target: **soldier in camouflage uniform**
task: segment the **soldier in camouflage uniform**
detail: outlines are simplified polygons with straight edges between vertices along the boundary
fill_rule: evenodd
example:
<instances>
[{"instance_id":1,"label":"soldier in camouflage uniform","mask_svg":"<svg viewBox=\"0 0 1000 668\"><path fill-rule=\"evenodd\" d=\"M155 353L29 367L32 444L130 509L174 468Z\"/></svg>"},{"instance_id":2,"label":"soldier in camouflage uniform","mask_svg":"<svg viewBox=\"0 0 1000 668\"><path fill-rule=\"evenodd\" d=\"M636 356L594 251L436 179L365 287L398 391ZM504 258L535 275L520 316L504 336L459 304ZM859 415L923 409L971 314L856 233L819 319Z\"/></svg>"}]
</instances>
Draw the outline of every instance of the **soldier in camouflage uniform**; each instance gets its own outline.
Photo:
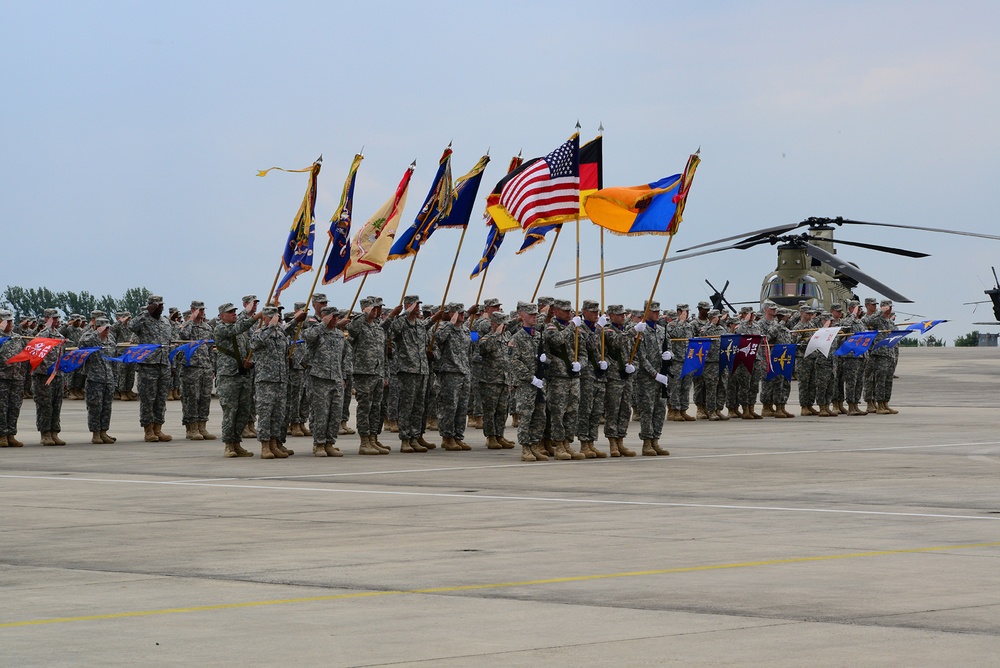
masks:
<instances>
[{"instance_id":1,"label":"soldier in camouflage uniform","mask_svg":"<svg viewBox=\"0 0 1000 668\"><path fill-rule=\"evenodd\" d=\"M174 337L173 327L167 319L162 317L163 299L160 295L151 295L147 301L147 308L141 315L128 323L129 330L136 334L139 344L161 344L161 348L157 349L138 364L140 414L140 423L144 429L146 442L167 442L172 440L172 436L161 431L165 418L165 408L171 380L169 360L169 349Z\"/></svg>"},{"instance_id":2,"label":"soldier in camouflage uniform","mask_svg":"<svg viewBox=\"0 0 1000 668\"><path fill-rule=\"evenodd\" d=\"M800 310L800 319L792 331L796 338L797 347L796 364L796 376L798 383L798 393L802 416L819 416L819 411L813 407L816 397L816 389L815 380L817 355L822 356L818 351L814 351L807 358L805 351L817 325L812 321L816 311L811 307L806 307L805 310Z\"/></svg>"},{"instance_id":3,"label":"soldier in camouflage uniform","mask_svg":"<svg viewBox=\"0 0 1000 668\"><path fill-rule=\"evenodd\" d=\"M835 414L847 414L848 410L844 403L844 384L842 358L834 354L845 339L843 324L845 320L843 305L835 302L831 307L832 326L841 327L840 333L831 347L829 355L833 364L832 399L830 411Z\"/></svg>"},{"instance_id":4,"label":"soldier in camouflage uniform","mask_svg":"<svg viewBox=\"0 0 1000 668\"><path fill-rule=\"evenodd\" d=\"M461 303L453 302L445 305L443 317L444 322L434 334L434 348L439 357L437 361L437 371L439 383L438 410L438 424L442 439L442 448L450 451L471 450L471 446L464 442L468 395L467 385L469 372L469 331L463 326L465 316L464 307Z\"/></svg>"},{"instance_id":5,"label":"soldier in camouflage uniform","mask_svg":"<svg viewBox=\"0 0 1000 668\"><path fill-rule=\"evenodd\" d=\"M314 456L342 457L342 453L336 445L344 395L344 369L349 357L345 334L338 327L347 322L338 318L340 312L334 307L324 306L319 313L320 320L308 327L303 335L307 352L309 375L311 426Z\"/></svg>"},{"instance_id":6,"label":"soldier in camouflage uniform","mask_svg":"<svg viewBox=\"0 0 1000 668\"><path fill-rule=\"evenodd\" d=\"M556 298L553 302L543 336L543 350L545 369L546 398L549 430L554 456L556 460L585 459L586 455L573 449L570 444L576 433L579 405L581 364L577 359L580 347L577 342L578 327L582 327L582 318L572 315L570 301Z\"/></svg>"},{"instance_id":7,"label":"soldier in camouflage uniform","mask_svg":"<svg viewBox=\"0 0 1000 668\"><path fill-rule=\"evenodd\" d=\"M690 339L695 336L695 326L690 320L689 305L681 302L677 307L677 319L666 328L666 335L670 340L670 346L671 357L668 376L670 380L669 389L669 409L667 419L674 421L694 421L698 418L687 413L694 378L692 373L682 377L682 371Z\"/></svg>"},{"instance_id":8,"label":"soldier in camouflage uniform","mask_svg":"<svg viewBox=\"0 0 1000 668\"><path fill-rule=\"evenodd\" d=\"M887 414L897 414L898 410L890 407L888 403L891 399L893 380L893 374L896 366L898 349L894 347L881 347L875 348L874 344L885 338L888 333L896 329L892 300L884 299L879 305L879 311L862 319L866 329L878 332L872 347L868 351L869 357L868 363L872 368L872 400L875 405L875 413L880 415Z\"/></svg>"},{"instance_id":9,"label":"soldier in camouflage uniform","mask_svg":"<svg viewBox=\"0 0 1000 668\"><path fill-rule=\"evenodd\" d=\"M187 440L215 440L216 436L207 431L207 422L211 406L214 363L214 353L209 344L201 344L191 355L190 360L181 373L182 423L185 427ZM196 300L191 302L191 318L182 325L177 334L179 340L186 341L212 340L213 328L205 319L205 304ZM183 355L175 355L175 365L179 368L187 362Z\"/></svg>"},{"instance_id":10,"label":"soldier in camouflage uniform","mask_svg":"<svg viewBox=\"0 0 1000 668\"><path fill-rule=\"evenodd\" d=\"M644 311L647 315L646 320L635 324L633 328L639 337L639 344L636 352L638 387L636 392L640 410L640 437L643 442L642 454L646 456L669 455L667 450L660 448L659 443L666 412L666 390L670 381L662 371L664 362L669 362L672 355L667 341L665 328L659 324L660 304L654 301L644 304Z\"/></svg>"},{"instance_id":11,"label":"soldier in camouflage uniform","mask_svg":"<svg viewBox=\"0 0 1000 668\"><path fill-rule=\"evenodd\" d=\"M482 363L478 348L480 339L491 332L493 328L491 320L493 313L502 312L502 304L500 300L495 298L487 298L483 303L483 310L476 312L478 317L469 317L469 330L476 333L470 345L470 371L469 382L470 386L469 409L469 414L472 421L471 426L478 429L484 429L484 414L481 391L479 387L482 375ZM471 308L476 309L476 305Z\"/></svg>"},{"instance_id":12,"label":"soldier in camouflage uniform","mask_svg":"<svg viewBox=\"0 0 1000 668\"><path fill-rule=\"evenodd\" d=\"M694 402L696 406L696 419L710 419L705 406L705 378L703 373L693 378L693 388ZM708 316L711 306L709 302L704 300L698 302L697 306L698 312L698 316L691 321L693 328L693 333L695 337L704 337L702 331L710 325L710 320Z\"/></svg>"},{"instance_id":13,"label":"soldier in camouflage uniform","mask_svg":"<svg viewBox=\"0 0 1000 668\"><path fill-rule=\"evenodd\" d=\"M116 398L125 401L134 401L139 398L133 390L135 385L136 371L134 364L115 364L114 368L116 379ZM128 324L132 317L131 313L127 311L117 311L115 318L115 322L112 326L112 334L119 344L137 343L137 337L128 328Z\"/></svg>"},{"instance_id":14,"label":"soldier in camouflage uniform","mask_svg":"<svg viewBox=\"0 0 1000 668\"><path fill-rule=\"evenodd\" d=\"M578 360L581 364L580 383L580 400L578 408L576 434L580 441L580 451L588 458L604 458L608 455L594 446L599 434L601 419L604 415L604 408L609 364L606 357L606 345L602 346L604 328L609 322L607 315L599 315L599 302L592 300L584 300L582 307L582 327L579 328L581 353Z\"/></svg>"},{"instance_id":15,"label":"soldier in camouflage uniform","mask_svg":"<svg viewBox=\"0 0 1000 668\"><path fill-rule=\"evenodd\" d=\"M607 307L607 318L611 321L603 327L605 358L609 365L606 374L605 398L603 412L605 416L604 434L610 443L610 457L631 457L637 454L625 446L622 440L626 437L631 415L631 390L636 367L628 361L631 354L633 338L631 330L626 328L624 307L618 303Z\"/></svg>"},{"instance_id":16,"label":"soldier in camouflage uniform","mask_svg":"<svg viewBox=\"0 0 1000 668\"><path fill-rule=\"evenodd\" d=\"M31 366L25 362L5 363L12 357L20 353L24 347L23 339L12 336L14 328L13 314L8 310L0 309L0 339L7 338L0 345L0 447L22 447L23 443L16 439L17 425L24 396L24 369Z\"/></svg>"},{"instance_id":17,"label":"soldier in camouflage uniform","mask_svg":"<svg viewBox=\"0 0 1000 668\"><path fill-rule=\"evenodd\" d=\"M100 317L93 320L93 328L88 328L79 341L79 348L101 348L89 355L85 364L87 368L85 392L88 418L88 429L92 432L92 444L111 444L117 441L106 432L110 427L114 390L114 377L113 364L104 358L117 356L117 348L115 339L110 333L111 322L106 318Z\"/></svg>"},{"instance_id":18,"label":"soldier in camouflage uniform","mask_svg":"<svg viewBox=\"0 0 1000 668\"><path fill-rule=\"evenodd\" d=\"M64 374L56 365L51 383L49 383L49 367L57 363L64 351L65 345L60 345L52 348L41 363L33 369L31 377L36 414L36 426L41 435L41 445L65 445L58 435L61 430L61 412L63 397ZM66 339L60 332L58 310L51 308L44 310L45 326L35 336L42 338Z\"/></svg>"},{"instance_id":19,"label":"soldier in camouflage uniform","mask_svg":"<svg viewBox=\"0 0 1000 668\"><path fill-rule=\"evenodd\" d=\"M860 409L859 404L862 398L865 361L865 355L858 356L852 351L839 357L840 380L843 384L843 393L848 406L847 414L851 416L858 415L867 415L867 410ZM861 309L859 301L851 300L847 305L848 313L840 322L841 330L848 336L854 333L865 331L865 327L859 318Z\"/></svg>"},{"instance_id":20,"label":"soldier in camouflage uniform","mask_svg":"<svg viewBox=\"0 0 1000 668\"><path fill-rule=\"evenodd\" d=\"M381 319L383 300L379 297L367 297L361 300L362 314L354 318L348 327L349 340L353 348L353 380L357 403L357 429L361 440L359 454L366 455L388 454L389 449L379 445L377 437L383 426L381 408L386 369L386 334Z\"/></svg>"},{"instance_id":21,"label":"soldier in camouflage uniform","mask_svg":"<svg viewBox=\"0 0 1000 668\"><path fill-rule=\"evenodd\" d=\"M773 345L771 335L772 329L778 325L777 314L777 303L766 299L763 303L763 314L757 323L761 331L762 336L760 353L757 357L763 366L763 374L760 379L759 387L762 406L761 414L763 418L776 417L774 413L776 403L773 399L774 388L768 385L766 378L769 365L768 357L771 353Z\"/></svg>"},{"instance_id":22,"label":"soldier in camouflage uniform","mask_svg":"<svg viewBox=\"0 0 1000 668\"><path fill-rule=\"evenodd\" d=\"M247 333L263 315L255 313L255 304L250 305L237 315L237 307L230 302L218 306L219 317L213 333L217 354L216 362L217 392L223 413L221 428L225 448L223 457L253 457L251 453L241 447L241 435L246 424L250 419L250 402L252 378L249 370L253 363L248 360L250 349L250 338Z\"/></svg>"},{"instance_id":23,"label":"soldier in camouflage uniform","mask_svg":"<svg viewBox=\"0 0 1000 668\"><path fill-rule=\"evenodd\" d=\"M251 347L253 351L255 392L258 400L257 438L261 445L261 459L284 458L295 453L279 446L287 432L286 411L288 372L288 351L290 342L281 325L279 309L274 306L267 306L262 309L261 327L251 334Z\"/></svg>"},{"instance_id":24,"label":"soldier in camouflage uniform","mask_svg":"<svg viewBox=\"0 0 1000 668\"><path fill-rule=\"evenodd\" d=\"M307 347L301 343L293 343L289 360L289 372L288 397L286 402L289 426L289 434L293 436L313 436L307 425L310 401L309 387L309 373L306 367ZM294 342L303 337L307 328L304 324L307 302L294 302L294 313L284 315L284 330L289 339Z\"/></svg>"},{"instance_id":25,"label":"soldier in camouflage uniform","mask_svg":"<svg viewBox=\"0 0 1000 668\"><path fill-rule=\"evenodd\" d=\"M863 373L863 398L866 403L866 413L877 413L877 407L874 397L874 384L873 380L875 364L871 361L871 354L870 350L864 354L865 366ZM864 312L859 315L863 323L866 318L878 315L877 300L873 297L867 297L864 301Z\"/></svg>"},{"instance_id":26,"label":"soldier in camouflage uniform","mask_svg":"<svg viewBox=\"0 0 1000 668\"><path fill-rule=\"evenodd\" d=\"M772 379L763 381L761 385L761 400L764 405L762 415L781 419L794 418L793 414L786 409L787 400L790 395L790 381L779 373ZM776 317L768 327L766 337L771 351L777 345L796 343L796 338L785 324L792 311L785 308L775 308Z\"/></svg>"},{"instance_id":27,"label":"soldier in camouflage uniform","mask_svg":"<svg viewBox=\"0 0 1000 668\"><path fill-rule=\"evenodd\" d=\"M251 377L250 402L250 419L244 428L242 434L242 438L257 438L257 433L255 427L257 418L256 397L256 385L253 379L255 374L255 366L251 365L249 369L249 373ZM252 309L255 313L259 303L257 295L249 294L242 297L242 304L245 309Z\"/></svg>"},{"instance_id":28,"label":"soldier in camouflage uniform","mask_svg":"<svg viewBox=\"0 0 1000 668\"><path fill-rule=\"evenodd\" d=\"M737 400L742 409L741 419L760 419L764 417L754 410L756 403L760 385L766 374L767 361L767 349L763 342L764 334L762 328L756 321L756 315L752 307L742 307L740 314L740 322L737 326L735 333L742 335L761 335L761 342L757 349L752 374L741 364L735 367L731 377L731 382L736 384Z\"/></svg>"},{"instance_id":29,"label":"soldier in camouflage uniform","mask_svg":"<svg viewBox=\"0 0 1000 668\"><path fill-rule=\"evenodd\" d=\"M423 437L425 426L427 386L430 371L427 353L431 338L430 329L439 319L439 315L427 320L422 318L420 297L416 295L406 295L403 300L403 316L393 318L389 326L389 336L393 351L393 363L396 369L395 377L398 388L398 431L402 453L421 453L434 448L436 444L426 441Z\"/></svg>"},{"instance_id":30,"label":"soldier in camouflage uniform","mask_svg":"<svg viewBox=\"0 0 1000 668\"><path fill-rule=\"evenodd\" d=\"M525 302L518 302L517 309L520 325L513 333L507 345L510 350L511 381L513 384L519 419L517 439L522 448L521 460L526 462L547 461L548 457L541 445L545 429L546 411L544 392L544 380L541 376L543 366L539 361L542 345L541 334L537 330L538 307L534 304Z\"/></svg>"},{"instance_id":31,"label":"soldier in camouflage uniform","mask_svg":"<svg viewBox=\"0 0 1000 668\"><path fill-rule=\"evenodd\" d=\"M702 408L710 421L728 420L730 418L721 412L725 405L728 382L728 374L720 371L720 356L721 336L728 333L728 329L721 324L721 314L719 310L711 309L707 313L707 324L699 326L698 336L710 338L711 343L707 353L701 377L703 400Z\"/></svg>"},{"instance_id":32,"label":"soldier in camouflage uniform","mask_svg":"<svg viewBox=\"0 0 1000 668\"><path fill-rule=\"evenodd\" d=\"M168 400L181 400L181 366L184 360L175 358L170 363L170 385L167 396ZM183 326L184 322L182 314L177 307L169 307L168 312L168 320L173 330L172 338L173 342L179 340L180 331Z\"/></svg>"},{"instance_id":33,"label":"soldier in camouflage uniform","mask_svg":"<svg viewBox=\"0 0 1000 668\"><path fill-rule=\"evenodd\" d=\"M516 445L503 436L508 412L509 392L509 343L511 336L506 330L507 316L501 311L494 311L489 316L491 327L489 332L480 335L478 342L477 351L481 359L479 367L479 392L482 403L484 433L489 449L512 449Z\"/></svg>"}]
</instances>

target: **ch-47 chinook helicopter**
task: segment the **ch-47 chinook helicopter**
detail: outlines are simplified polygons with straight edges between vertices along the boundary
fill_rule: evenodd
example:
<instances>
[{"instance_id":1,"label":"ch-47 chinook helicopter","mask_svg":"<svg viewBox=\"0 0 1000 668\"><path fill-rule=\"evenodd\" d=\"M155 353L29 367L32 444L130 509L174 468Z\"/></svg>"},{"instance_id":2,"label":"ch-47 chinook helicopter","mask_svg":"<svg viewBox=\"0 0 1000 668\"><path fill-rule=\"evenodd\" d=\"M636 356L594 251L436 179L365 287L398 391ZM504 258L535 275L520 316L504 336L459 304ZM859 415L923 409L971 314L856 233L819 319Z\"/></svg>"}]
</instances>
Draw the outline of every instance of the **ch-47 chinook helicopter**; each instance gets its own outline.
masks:
<instances>
[{"instance_id":1,"label":"ch-47 chinook helicopter","mask_svg":"<svg viewBox=\"0 0 1000 668\"><path fill-rule=\"evenodd\" d=\"M995 281L995 287L984 290L984 294L991 298L989 301L984 300L980 301L964 303L963 305L968 305L986 303L991 303L996 321L992 322L975 322L972 324L983 325L1000 325L1000 279L996 278L998 277L994 266L992 269Z\"/></svg>"},{"instance_id":2,"label":"ch-47 chinook helicopter","mask_svg":"<svg viewBox=\"0 0 1000 668\"><path fill-rule=\"evenodd\" d=\"M870 226L916 230L1000 240L1000 236L946 229L860 221L841 218L823 218L811 217L800 222L748 232L700 244L678 251L678 255L668 258L665 262L674 262L726 250L744 250L763 244L777 246L778 255L776 268L763 279L759 301L770 300L781 306L794 307L803 302L828 310L833 303L846 301L855 297L853 290L860 283L897 302L912 303L910 299L862 271L857 266L838 257L835 244L862 248L914 258L927 257L928 254L904 249L834 238L833 230L842 225ZM604 275L609 276L660 265L659 259L606 271ZM581 282L600 278L600 273L580 277ZM556 288L571 284L573 280L556 282ZM803 233L791 233L802 227L809 228ZM733 244L718 246L736 240Z\"/></svg>"}]
</instances>

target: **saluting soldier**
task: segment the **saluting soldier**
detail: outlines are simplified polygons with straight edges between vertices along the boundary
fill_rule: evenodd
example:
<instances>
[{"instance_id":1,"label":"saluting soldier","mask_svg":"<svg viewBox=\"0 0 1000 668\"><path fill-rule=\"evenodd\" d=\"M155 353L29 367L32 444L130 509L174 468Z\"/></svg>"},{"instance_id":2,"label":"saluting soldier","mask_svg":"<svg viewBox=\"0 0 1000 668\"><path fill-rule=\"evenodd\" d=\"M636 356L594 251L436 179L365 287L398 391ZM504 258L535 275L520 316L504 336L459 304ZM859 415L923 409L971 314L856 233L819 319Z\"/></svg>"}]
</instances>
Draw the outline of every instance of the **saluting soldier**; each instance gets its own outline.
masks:
<instances>
[{"instance_id":1,"label":"saluting soldier","mask_svg":"<svg viewBox=\"0 0 1000 668\"><path fill-rule=\"evenodd\" d=\"M389 326L389 335L393 350L393 363L396 369L395 378L398 385L398 432L402 453L421 453L436 447L436 444L427 442L423 437L425 426L427 387L430 372L427 351L431 341L430 327L439 320L439 315L429 319L422 319L421 302L418 295L406 295L403 300L402 314L393 318Z\"/></svg>"},{"instance_id":2,"label":"saluting soldier","mask_svg":"<svg viewBox=\"0 0 1000 668\"><path fill-rule=\"evenodd\" d=\"M626 328L624 305L614 304L607 307L607 316L610 321L603 329L605 356L609 366L606 372L606 385L604 409L605 420L604 433L610 443L610 457L632 457L636 455L635 451L628 449L624 444L631 416L631 403L633 378L636 371L635 365L629 362L634 336L631 330Z\"/></svg>"},{"instance_id":3,"label":"saluting soldier","mask_svg":"<svg viewBox=\"0 0 1000 668\"><path fill-rule=\"evenodd\" d=\"M168 320L162 316L163 308L163 298L158 295L150 295L147 301L147 308L142 314L128 323L129 330L136 334L139 344L160 344L161 346L146 357L137 366L140 408L139 417L145 433L144 438L146 442L168 442L172 440L172 436L163 432L167 395L170 389L171 377L169 359L169 347L174 338L174 329Z\"/></svg>"},{"instance_id":4,"label":"saluting soldier","mask_svg":"<svg viewBox=\"0 0 1000 668\"><path fill-rule=\"evenodd\" d=\"M867 410L862 410L859 405L863 395L863 388L865 361L865 355L857 355L852 351L840 357L840 379L843 384L843 393L848 406L847 414L851 416L858 415L867 415ZM860 318L861 306L857 300L850 300L847 305L848 313L841 321L842 330L849 336L853 333L865 331L865 327Z\"/></svg>"},{"instance_id":5,"label":"saluting soldier","mask_svg":"<svg viewBox=\"0 0 1000 668\"><path fill-rule=\"evenodd\" d=\"M14 323L12 311L0 308L0 338L7 338L0 345L0 447L22 447L23 443L16 438L19 415L24 397L25 368L31 368L27 362L17 362L7 365L7 360L21 352L24 347L24 340L14 335Z\"/></svg>"},{"instance_id":6,"label":"saluting soldier","mask_svg":"<svg viewBox=\"0 0 1000 668\"><path fill-rule=\"evenodd\" d=\"M290 342L281 325L280 312L276 306L268 305L262 309L261 327L251 334L251 345L254 355L254 382L258 411L257 438L261 445L261 459L285 458L295 453L281 445L287 434L287 416L288 351Z\"/></svg>"},{"instance_id":7,"label":"saluting soldier","mask_svg":"<svg viewBox=\"0 0 1000 668\"><path fill-rule=\"evenodd\" d=\"M207 344L202 344L191 354L190 363L186 365L181 373L182 422L186 429L186 440L215 440L216 436L207 431L207 423L211 406L213 380L214 356L212 348ZM187 341L212 340L213 326L206 320L204 302L195 300L191 302L191 317L181 327L178 334L180 340ZM185 360L176 360L179 355L175 355L175 362L179 365L185 365Z\"/></svg>"},{"instance_id":8,"label":"saluting soldier","mask_svg":"<svg viewBox=\"0 0 1000 668\"><path fill-rule=\"evenodd\" d=\"M709 420L713 421L728 420L729 416L723 414L722 410L725 406L729 374L720 371L721 336L728 333L728 329L721 324L721 314L719 310L711 309L707 312L708 324L701 326L697 336L710 338L710 343L701 377L702 381L703 402L702 407Z\"/></svg>"},{"instance_id":9,"label":"saluting soldier","mask_svg":"<svg viewBox=\"0 0 1000 668\"><path fill-rule=\"evenodd\" d=\"M511 336L506 330L507 315L500 311L493 311L489 316L491 326L490 331L480 337L478 343L478 353L481 358L479 373L479 390L483 415L483 430L487 440L487 447L491 449L507 449L514 448L515 444L504 437L504 432L508 411L510 381L508 343Z\"/></svg>"},{"instance_id":10,"label":"saluting soldier","mask_svg":"<svg viewBox=\"0 0 1000 668\"><path fill-rule=\"evenodd\" d=\"M576 434L580 441L580 451L588 458L606 458L608 454L594 447L599 434L601 419L604 415L604 408L609 364L606 358L606 345L602 347L603 330L609 322L608 316L599 314L600 304L594 300L584 300L582 306L582 325L579 329L581 354L577 360L581 363L580 384L580 400L578 409Z\"/></svg>"},{"instance_id":11,"label":"saluting soldier","mask_svg":"<svg viewBox=\"0 0 1000 668\"><path fill-rule=\"evenodd\" d=\"M463 326L465 315L463 303L453 302L445 305L443 317L444 321L434 334L435 351L439 356L437 363L437 371L439 383L438 410L438 424L442 439L442 448L450 451L471 450L471 446L464 442L464 431L466 427L468 394L467 385L469 372L469 331Z\"/></svg>"},{"instance_id":12,"label":"saluting soldier","mask_svg":"<svg viewBox=\"0 0 1000 668\"><path fill-rule=\"evenodd\" d=\"M659 302L653 301L643 304L648 316L645 321L636 323L633 328L639 337L639 343L636 351L638 386L636 394L640 411L640 437L643 443L642 452L644 456L670 455L668 451L659 446L666 410L666 390L670 381L662 371L664 362L668 362L672 356L666 336L665 328L659 324L660 308Z\"/></svg>"},{"instance_id":13,"label":"saluting soldier","mask_svg":"<svg viewBox=\"0 0 1000 668\"><path fill-rule=\"evenodd\" d=\"M812 320L816 310L807 306L804 310L800 310L800 319L792 331L797 335L797 352L796 375L798 382L798 391L801 416L819 416L819 411L813 407L816 397L816 387L815 380L817 355L821 355L820 351L815 351L807 357L805 351L816 327Z\"/></svg>"},{"instance_id":14,"label":"saluting soldier","mask_svg":"<svg viewBox=\"0 0 1000 668\"><path fill-rule=\"evenodd\" d=\"M389 454L390 449L378 445L377 436L382 430L381 400L385 382L386 352L386 334L381 321L383 302L381 297L368 296L361 301L362 313L353 319L348 328L349 340L353 348L353 381L357 404L357 424L361 442L358 454L367 455Z\"/></svg>"},{"instance_id":15,"label":"saluting soldier","mask_svg":"<svg viewBox=\"0 0 1000 668\"><path fill-rule=\"evenodd\" d=\"M52 348L41 363L32 370L32 388L36 411L36 426L41 435L41 444L51 446L55 445L59 446L67 444L58 435L61 430L61 410L63 398L64 373L59 370L57 363L64 351L64 344ZM43 338L66 339L60 332L59 322L60 318L59 311L53 307L44 310L44 326L36 336ZM48 367L55 365L51 383L48 382L50 373Z\"/></svg>"},{"instance_id":16,"label":"saluting soldier","mask_svg":"<svg viewBox=\"0 0 1000 668\"><path fill-rule=\"evenodd\" d=\"M339 309L325 305L318 314L320 319L305 330L303 335L308 352L311 428L313 440L313 456L342 457L342 452L336 445L344 395L344 370L349 358L345 333L339 328L348 321L339 319Z\"/></svg>"},{"instance_id":17,"label":"saluting soldier","mask_svg":"<svg viewBox=\"0 0 1000 668\"><path fill-rule=\"evenodd\" d=\"M545 357L546 393L549 431L555 460L581 460L587 458L584 454L573 449L570 444L576 433L579 404L580 383L579 376L582 366L574 353L578 351L577 336L578 327L582 326L582 318L572 315L570 301L565 299L555 299L552 304L548 321L543 334L543 353Z\"/></svg>"},{"instance_id":18,"label":"saluting soldier","mask_svg":"<svg viewBox=\"0 0 1000 668\"><path fill-rule=\"evenodd\" d=\"M111 419L115 387L113 366L105 357L117 357L116 341L110 332L111 324L107 317L94 318L93 329L88 329L81 337L78 345L82 348L101 348L89 355L86 361L86 384L85 389L88 429L92 432L92 444L113 444L117 440L108 434Z\"/></svg>"},{"instance_id":19,"label":"saluting soldier","mask_svg":"<svg viewBox=\"0 0 1000 668\"><path fill-rule=\"evenodd\" d=\"M213 335L218 355L216 360L217 392L223 413L221 429L225 446L224 457L253 457L252 453L241 447L242 432L250 417L252 377L250 373L253 363L249 358L250 340L248 332L263 315L256 313L256 304L252 303L237 315L237 307L230 302L218 306L219 317Z\"/></svg>"},{"instance_id":20,"label":"saluting soldier","mask_svg":"<svg viewBox=\"0 0 1000 668\"><path fill-rule=\"evenodd\" d=\"M548 457L541 445L545 429L546 413L543 372L544 364L539 360L542 353L542 335L537 329L538 306L529 302L518 302L517 308L520 324L507 344L510 351L511 377L515 394L519 420L518 425L517 439L522 448L521 460L526 462L547 461Z\"/></svg>"},{"instance_id":21,"label":"saluting soldier","mask_svg":"<svg viewBox=\"0 0 1000 668\"><path fill-rule=\"evenodd\" d=\"M896 364L896 348L882 347L869 349L869 364L872 368L872 400L875 405L875 414L895 414L899 411L887 405L891 398L893 379L893 374ZM868 329L879 332L875 339L875 343L885 338L889 332L895 330L895 325L892 300L884 299L879 305L879 312L863 317L863 322Z\"/></svg>"}]
</instances>

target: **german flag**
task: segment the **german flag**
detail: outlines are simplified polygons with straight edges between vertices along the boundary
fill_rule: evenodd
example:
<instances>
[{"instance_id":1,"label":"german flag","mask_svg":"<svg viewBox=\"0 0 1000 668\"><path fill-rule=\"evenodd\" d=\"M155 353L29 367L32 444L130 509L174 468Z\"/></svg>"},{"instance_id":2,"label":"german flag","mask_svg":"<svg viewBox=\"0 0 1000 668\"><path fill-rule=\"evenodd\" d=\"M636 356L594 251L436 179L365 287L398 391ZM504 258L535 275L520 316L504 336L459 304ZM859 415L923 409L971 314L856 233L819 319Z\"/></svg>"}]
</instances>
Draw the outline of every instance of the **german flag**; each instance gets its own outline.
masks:
<instances>
[{"instance_id":1,"label":"german flag","mask_svg":"<svg viewBox=\"0 0 1000 668\"><path fill-rule=\"evenodd\" d=\"M604 187L603 182L603 136L599 136L587 143L580 148L580 186L581 208L585 197Z\"/></svg>"}]
</instances>

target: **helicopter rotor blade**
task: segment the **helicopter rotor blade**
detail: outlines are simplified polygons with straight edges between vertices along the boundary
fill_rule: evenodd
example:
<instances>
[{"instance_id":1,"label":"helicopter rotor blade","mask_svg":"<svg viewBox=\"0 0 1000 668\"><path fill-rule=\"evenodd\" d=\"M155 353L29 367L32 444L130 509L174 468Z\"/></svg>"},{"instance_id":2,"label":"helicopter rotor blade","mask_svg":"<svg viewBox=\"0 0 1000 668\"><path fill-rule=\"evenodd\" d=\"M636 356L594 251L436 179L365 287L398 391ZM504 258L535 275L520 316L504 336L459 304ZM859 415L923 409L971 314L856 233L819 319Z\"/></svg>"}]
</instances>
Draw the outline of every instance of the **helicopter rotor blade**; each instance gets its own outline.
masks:
<instances>
[{"instance_id":1,"label":"helicopter rotor blade","mask_svg":"<svg viewBox=\"0 0 1000 668\"><path fill-rule=\"evenodd\" d=\"M603 273L605 277L611 276L660 265L661 260L655 260L631 265L608 270ZM667 258L664 262L669 263L711 253L738 248L735 246L728 246L719 248L706 250ZM582 276L579 279L580 283L600 279L601 273ZM564 287L568 285L575 284L576 278L559 281L555 284L556 288Z\"/></svg>"},{"instance_id":2,"label":"helicopter rotor blade","mask_svg":"<svg viewBox=\"0 0 1000 668\"><path fill-rule=\"evenodd\" d=\"M677 251L680 253L685 253L689 251L699 249L704 247L738 239L743 239L741 243L750 242L755 242L767 239L769 237L783 234L802 226L801 222L796 224L788 224L759 230L719 239L694 246Z\"/></svg>"},{"instance_id":3,"label":"helicopter rotor blade","mask_svg":"<svg viewBox=\"0 0 1000 668\"><path fill-rule=\"evenodd\" d=\"M852 246L914 258L930 257L930 254L898 248L845 240L836 238L833 243ZM805 237L810 241L823 240L823 238L812 236Z\"/></svg>"},{"instance_id":4,"label":"helicopter rotor blade","mask_svg":"<svg viewBox=\"0 0 1000 668\"><path fill-rule=\"evenodd\" d=\"M806 241L806 253L811 257L830 266L841 273L846 275L896 301L903 303L913 303L911 300L845 261L830 253Z\"/></svg>"},{"instance_id":5,"label":"helicopter rotor blade","mask_svg":"<svg viewBox=\"0 0 1000 668\"><path fill-rule=\"evenodd\" d=\"M827 219L828 223L839 224L845 224L875 226L903 229L909 229L941 233L951 234L996 240L1000 240L1000 236L956 230L896 224L880 223L839 218Z\"/></svg>"}]
</instances>

